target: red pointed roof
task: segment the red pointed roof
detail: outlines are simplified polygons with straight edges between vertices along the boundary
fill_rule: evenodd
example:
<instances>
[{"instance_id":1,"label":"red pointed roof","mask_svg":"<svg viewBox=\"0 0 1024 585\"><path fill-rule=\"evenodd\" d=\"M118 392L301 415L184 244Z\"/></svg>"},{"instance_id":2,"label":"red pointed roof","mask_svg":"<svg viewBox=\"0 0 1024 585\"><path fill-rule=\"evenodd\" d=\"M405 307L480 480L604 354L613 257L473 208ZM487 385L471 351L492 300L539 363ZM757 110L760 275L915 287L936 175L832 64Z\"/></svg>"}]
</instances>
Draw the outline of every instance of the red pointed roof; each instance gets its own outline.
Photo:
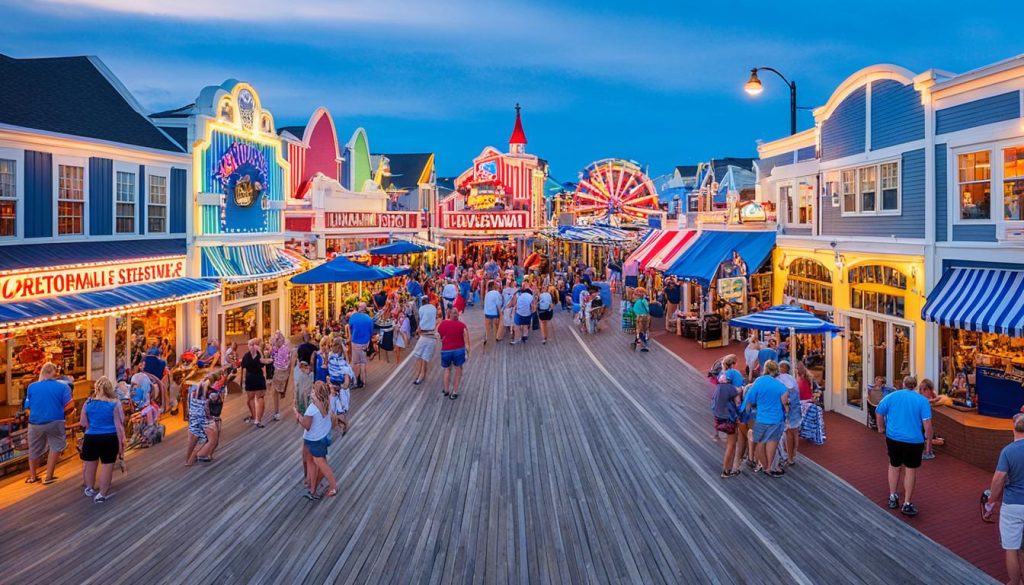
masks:
<instances>
[{"instance_id":1,"label":"red pointed roof","mask_svg":"<svg viewBox=\"0 0 1024 585\"><path fill-rule=\"evenodd\" d=\"M509 144L527 144L527 139L522 125L520 113L520 105L517 103L515 107L516 111L516 118L514 128L511 136L509 140Z\"/></svg>"}]
</instances>

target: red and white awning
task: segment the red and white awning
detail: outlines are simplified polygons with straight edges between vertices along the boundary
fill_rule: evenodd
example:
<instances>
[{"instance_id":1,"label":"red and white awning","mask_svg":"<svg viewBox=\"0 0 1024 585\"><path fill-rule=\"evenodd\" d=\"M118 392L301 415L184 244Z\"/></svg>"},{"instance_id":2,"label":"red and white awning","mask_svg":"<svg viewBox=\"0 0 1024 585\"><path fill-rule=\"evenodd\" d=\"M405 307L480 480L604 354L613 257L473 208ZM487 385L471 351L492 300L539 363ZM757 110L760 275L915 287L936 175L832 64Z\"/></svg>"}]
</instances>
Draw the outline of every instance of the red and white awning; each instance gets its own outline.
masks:
<instances>
[{"instance_id":1,"label":"red and white awning","mask_svg":"<svg viewBox=\"0 0 1024 585\"><path fill-rule=\"evenodd\" d=\"M660 269L658 266L667 266L672 262L665 263L668 257L674 257L681 253L692 238L695 232L690 230L660 230L647 238L625 261L626 266L633 262L637 262L641 271L649 268Z\"/></svg>"}]
</instances>

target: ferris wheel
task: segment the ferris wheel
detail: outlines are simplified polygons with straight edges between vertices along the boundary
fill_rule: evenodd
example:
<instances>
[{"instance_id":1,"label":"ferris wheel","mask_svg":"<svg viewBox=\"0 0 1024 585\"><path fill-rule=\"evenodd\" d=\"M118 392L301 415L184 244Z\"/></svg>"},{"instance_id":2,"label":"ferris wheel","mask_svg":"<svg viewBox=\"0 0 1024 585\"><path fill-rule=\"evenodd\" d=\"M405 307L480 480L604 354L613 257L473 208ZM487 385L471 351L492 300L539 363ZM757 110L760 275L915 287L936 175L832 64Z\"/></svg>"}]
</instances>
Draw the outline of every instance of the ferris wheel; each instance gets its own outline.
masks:
<instances>
[{"instance_id":1,"label":"ferris wheel","mask_svg":"<svg viewBox=\"0 0 1024 585\"><path fill-rule=\"evenodd\" d=\"M618 159L604 159L589 164L580 174L580 178L574 197L574 212L578 220L607 222L616 224L643 219L650 215L659 213L658 196L653 183L635 162Z\"/></svg>"}]
</instances>

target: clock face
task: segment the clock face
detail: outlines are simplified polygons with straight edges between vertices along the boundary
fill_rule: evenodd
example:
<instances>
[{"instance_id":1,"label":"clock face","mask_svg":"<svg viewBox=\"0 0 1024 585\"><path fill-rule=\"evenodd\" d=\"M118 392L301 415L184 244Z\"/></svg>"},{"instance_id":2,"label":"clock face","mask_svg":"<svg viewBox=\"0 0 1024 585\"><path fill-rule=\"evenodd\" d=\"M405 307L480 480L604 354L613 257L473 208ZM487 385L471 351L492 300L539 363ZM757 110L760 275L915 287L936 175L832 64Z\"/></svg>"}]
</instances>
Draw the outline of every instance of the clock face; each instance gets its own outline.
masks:
<instances>
[{"instance_id":1,"label":"clock face","mask_svg":"<svg viewBox=\"0 0 1024 585\"><path fill-rule=\"evenodd\" d=\"M250 109L254 107L254 99L252 93L247 89L243 89L239 94L238 100L240 108L246 108Z\"/></svg>"}]
</instances>

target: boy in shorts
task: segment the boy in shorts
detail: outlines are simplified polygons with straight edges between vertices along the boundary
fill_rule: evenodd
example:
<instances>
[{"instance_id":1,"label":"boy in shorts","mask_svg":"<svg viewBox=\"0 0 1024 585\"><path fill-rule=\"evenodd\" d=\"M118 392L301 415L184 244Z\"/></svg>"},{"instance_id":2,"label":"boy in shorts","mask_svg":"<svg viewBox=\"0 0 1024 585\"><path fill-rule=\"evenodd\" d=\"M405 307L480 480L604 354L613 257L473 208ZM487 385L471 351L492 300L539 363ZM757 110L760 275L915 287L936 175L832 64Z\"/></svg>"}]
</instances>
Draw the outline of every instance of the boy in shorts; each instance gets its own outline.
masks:
<instances>
[{"instance_id":1,"label":"boy in shorts","mask_svg":"<svg viewBox=\"0 0 1024 585\"><path fill-rule=\"evenodd\" d=\"M330 410L337 418L338 422L343 428L342 436L347 433L348 427L346 416L349 407L350 397L350 388L355 376L353 369L345 359L344 354L344 342L338 337L334 342L334 346L328 357L328 378L332 391Z\"/></svg>"}]
</instances>

